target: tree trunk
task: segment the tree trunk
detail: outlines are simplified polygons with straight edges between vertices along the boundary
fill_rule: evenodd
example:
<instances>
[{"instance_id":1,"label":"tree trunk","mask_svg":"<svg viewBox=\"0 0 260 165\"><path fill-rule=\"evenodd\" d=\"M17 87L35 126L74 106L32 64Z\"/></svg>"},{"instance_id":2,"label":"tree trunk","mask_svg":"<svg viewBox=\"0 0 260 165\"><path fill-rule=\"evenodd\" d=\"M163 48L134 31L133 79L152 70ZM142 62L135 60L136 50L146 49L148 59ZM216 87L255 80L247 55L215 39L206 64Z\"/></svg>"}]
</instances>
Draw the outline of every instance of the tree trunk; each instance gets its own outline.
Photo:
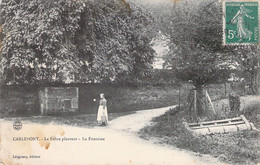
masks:
<instances>
[{"instance_id":1,"label":"tree trunk","mask_svg":"<svg viewBox=\"0 0 260 165\"><path fill-rule=\"evenodd\" d=\"M196 104L197 102L196 106L197 110L197 115L199 116L203 116L204 112L203 105L202 106L203 94L203 90L202 85L197 85L196 88L197 91L196 94L197 92L196 101L197 99Z\"/></svg>"}]
</instances>

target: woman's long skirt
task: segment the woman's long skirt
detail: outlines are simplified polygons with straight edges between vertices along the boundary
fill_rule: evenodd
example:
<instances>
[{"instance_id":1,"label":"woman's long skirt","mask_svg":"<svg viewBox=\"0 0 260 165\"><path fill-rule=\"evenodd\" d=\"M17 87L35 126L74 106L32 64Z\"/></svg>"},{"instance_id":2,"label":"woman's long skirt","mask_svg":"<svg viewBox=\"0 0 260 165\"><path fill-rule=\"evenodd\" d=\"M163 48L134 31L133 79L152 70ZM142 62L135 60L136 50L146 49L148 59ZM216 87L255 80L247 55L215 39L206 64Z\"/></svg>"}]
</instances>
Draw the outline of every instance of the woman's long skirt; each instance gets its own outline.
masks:
<instances>
[{"instance_id":1,"label":"woman's long skirt","mask_svg":"<svg viewBox=\"0 0 260 165\"><path fill-rule=\"evenodd\" d=\"M97 119L98 123L102 123L102 117L100 116L104 116L104 117L106 121L105 122L107 125L108 121L108 117L107 108L106 106L104 110L103 106L99 106L98 110Z\"/></svg>"}]
</instances>

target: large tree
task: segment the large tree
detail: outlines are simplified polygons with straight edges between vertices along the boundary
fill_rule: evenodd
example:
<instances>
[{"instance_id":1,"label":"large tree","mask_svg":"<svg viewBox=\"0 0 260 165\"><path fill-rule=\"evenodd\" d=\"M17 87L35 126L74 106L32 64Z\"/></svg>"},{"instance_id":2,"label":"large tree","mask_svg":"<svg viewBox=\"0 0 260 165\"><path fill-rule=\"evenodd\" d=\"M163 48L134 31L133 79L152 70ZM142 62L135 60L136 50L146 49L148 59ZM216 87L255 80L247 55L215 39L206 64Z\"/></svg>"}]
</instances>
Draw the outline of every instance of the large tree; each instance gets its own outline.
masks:
<instances>
[{"instance_id":1,"label":"large tree","mask_svg":"<svg viewBox=\"0 0 260 165\"><path fill-rule=\"evenodd\" d=\"M151 10L156 18L156 26L170 40L169 45L170 50L166 58L166 63L171 65L175 74L172 76L177 76L181 82L191 82L198 91L198 102L202 95L202 90L203 86L211 83L226 82L230 75L233 70L239 70L248 76L243 76L246 80L250 80L250 85L252 90L256 91L259 78L259 50L257 51L255 46L241 46L233 45L225 46L222 41L223 37L223 20L222 3L216 0L182 0L184 1L167 2L154 5L146 5L147 9ZM198 113L203 114L201 105L198 105Z\"/></svg>"},{"instance_id":2,"label":"large tree","mask_svg":"<svg viewBox=\"0 0 260 165\"><path fill-rule=\"evenodd\" d=\"M2 27L1 38L2 46L1 55L2 73L5 83L30 83L60 81L65 81L68 76L73 75L77 76L76 80L81 80L85 82L93 82L110 81L116 79L120 74L129 75L133 73L141 73L149 69L153 56L153 51L150 45L151 38L147 37L148 31L144 28L149 26L152 20L151 16L141 8L134 4L129 4L122 0L97 0L93 1L81 0L61 0L57 1L49 0L3 0L1 7L1 23Z\"/></svg>"},{"instance_id":3,"label":"large tree","mask_svg":"<svg viewBox=\"0 0 260 165\"><path fill-rule=\"evenodd\" d=\"M213 82L217 82L227 80L230 68L228 48L222 45L222 20L221 3L215 0L185 0L183 1L173 2L166 5L162 4L160 10L165 12L160 13L154 10L157 16L158 26L161 30L170 40L170 51L168 59L171 64L175 74L182 82L191 82L195 87L198 92L198 104L202 96L202 87ZM203 114L202 109L202 105L198 105L198 114Z\"/></svg>"}]
</instances>

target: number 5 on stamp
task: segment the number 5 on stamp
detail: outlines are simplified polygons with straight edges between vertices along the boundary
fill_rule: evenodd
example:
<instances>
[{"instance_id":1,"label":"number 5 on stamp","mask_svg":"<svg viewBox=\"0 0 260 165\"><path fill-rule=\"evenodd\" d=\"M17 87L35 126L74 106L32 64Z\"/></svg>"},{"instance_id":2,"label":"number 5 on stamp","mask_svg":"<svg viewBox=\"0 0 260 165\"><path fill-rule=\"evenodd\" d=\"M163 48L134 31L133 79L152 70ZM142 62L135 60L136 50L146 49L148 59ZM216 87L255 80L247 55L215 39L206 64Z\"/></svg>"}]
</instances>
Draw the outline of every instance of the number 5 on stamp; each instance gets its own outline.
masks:
<instances>
[{"instance_id":1,"label":"number 5 on stamp","mask_svg":"<svg viewBox=\"0 0 260 165\"><path fill-rule=\"evenodd\" d=\"M259 41L259 26L258 22L259 16L258 18L259 5L257 1L224 1L223 3L224 15L223 26L224 34L223 36L224 44L257 44Z\"/></svg>"}]
</instances>

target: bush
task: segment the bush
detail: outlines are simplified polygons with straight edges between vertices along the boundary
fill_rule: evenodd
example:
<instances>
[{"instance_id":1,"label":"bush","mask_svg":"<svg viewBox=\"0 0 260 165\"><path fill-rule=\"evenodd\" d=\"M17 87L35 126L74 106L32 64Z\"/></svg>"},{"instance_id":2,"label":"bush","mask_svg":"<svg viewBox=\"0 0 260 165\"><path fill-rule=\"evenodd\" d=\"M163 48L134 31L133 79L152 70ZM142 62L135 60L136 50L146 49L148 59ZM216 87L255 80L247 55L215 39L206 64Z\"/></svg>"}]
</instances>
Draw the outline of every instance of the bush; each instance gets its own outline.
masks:
<instances>
[{"instance_id":1,"label":"bush","mask_svg":"<svg viewBox=\"0 0 260 165\"><path fill-rule=\"evenodd\" d=\"M249 105L249 106L242 110L241 114L244 114L247 119L251 122L253 122L257 129L258 128L259 130L260 126L260 103L256 103Z\"/></svg>"}]
</instances>

